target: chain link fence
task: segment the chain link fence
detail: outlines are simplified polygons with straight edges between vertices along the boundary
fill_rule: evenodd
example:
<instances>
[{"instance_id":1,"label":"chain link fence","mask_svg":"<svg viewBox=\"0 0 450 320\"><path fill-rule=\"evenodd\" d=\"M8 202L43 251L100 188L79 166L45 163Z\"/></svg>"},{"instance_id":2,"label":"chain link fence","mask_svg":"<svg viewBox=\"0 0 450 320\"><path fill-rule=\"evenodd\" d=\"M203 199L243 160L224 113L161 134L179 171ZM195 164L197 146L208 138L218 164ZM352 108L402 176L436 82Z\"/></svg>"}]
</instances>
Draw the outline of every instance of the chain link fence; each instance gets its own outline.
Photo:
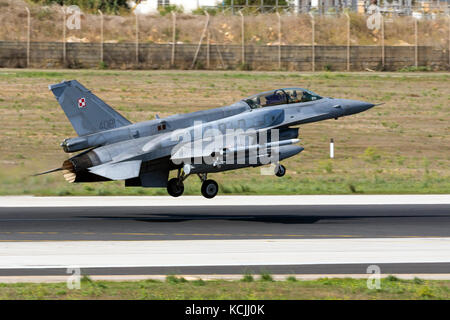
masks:
<instances>
[{"instance_id":1,"label":"chain link fence","mask_svg":"<svg viewBox=\"0 0 450 320\"><path fill-rule=\"evenodd\" d=\"M423 66L433 69L448 69L450 62L450 16L443 11L436 11L433 16L421 17L383 13L383 9L375 5L362 13L326 9L327 15L316 12L302 13L294 7L276 7L274 12L267 10L262 14L254 14L250 7L240 10L235 5L216 12L203 11L204 15L191 15L172 12L165 15L136 15L132 14L121 16L83 13L78 7L42 6L23 7L10 0L0 13L3 25L0 31L0 66L25 67L50 67L54 66L83 67L146 68L252 69L271 70L363 70L367 69L390 70L412 66L416 67Z\"/></svg>"}]
</instances>

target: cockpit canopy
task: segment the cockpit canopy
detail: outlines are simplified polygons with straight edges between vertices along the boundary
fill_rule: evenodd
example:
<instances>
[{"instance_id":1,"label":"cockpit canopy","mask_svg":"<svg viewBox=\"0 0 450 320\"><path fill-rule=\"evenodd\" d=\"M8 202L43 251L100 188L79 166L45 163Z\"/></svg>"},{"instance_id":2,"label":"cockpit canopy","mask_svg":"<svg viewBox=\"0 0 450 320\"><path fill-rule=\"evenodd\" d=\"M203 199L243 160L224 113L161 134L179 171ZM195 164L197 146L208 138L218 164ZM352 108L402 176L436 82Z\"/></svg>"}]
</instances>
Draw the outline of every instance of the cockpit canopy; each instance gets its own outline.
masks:
<instances>
[{"instance_id":1,"label":"cockpit canopy","mask_svg":"<svg viewBox=\"0 0 450 320\"><path fill-rule=\"evenodd\" d=\"M278 89L257 94L248 98L242 99L252 108L258 108L277 105L295 103L307 102L322 99L322 97L309 90L301 88L286 88L282 89Z\"/></svg>"}]
</instances>

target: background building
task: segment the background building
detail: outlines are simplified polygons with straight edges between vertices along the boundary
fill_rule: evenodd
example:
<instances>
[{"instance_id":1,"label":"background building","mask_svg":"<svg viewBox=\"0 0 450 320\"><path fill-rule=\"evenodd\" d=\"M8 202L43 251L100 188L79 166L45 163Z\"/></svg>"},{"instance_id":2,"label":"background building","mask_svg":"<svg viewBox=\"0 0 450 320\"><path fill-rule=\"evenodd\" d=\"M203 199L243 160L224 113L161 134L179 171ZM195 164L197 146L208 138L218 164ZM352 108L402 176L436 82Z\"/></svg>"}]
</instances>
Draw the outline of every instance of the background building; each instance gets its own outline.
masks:
<instances>
[{"instance_id":1,"label":"background building","mask_svg":"<svg viewBox=\"0 0 450 320\"><path fill-rule=\"evenodd\" d=\"M158 7L168 6L172 6L182 7L184 12L191 12L199 8L204 7L211 7L216 6L221 4L221 1L215 0L145 0L143 1L129 1L128 4L131 8L135 7L136 12L143 14L147 14L154 13L158 12Z\"/></svg>"}]
</instances>

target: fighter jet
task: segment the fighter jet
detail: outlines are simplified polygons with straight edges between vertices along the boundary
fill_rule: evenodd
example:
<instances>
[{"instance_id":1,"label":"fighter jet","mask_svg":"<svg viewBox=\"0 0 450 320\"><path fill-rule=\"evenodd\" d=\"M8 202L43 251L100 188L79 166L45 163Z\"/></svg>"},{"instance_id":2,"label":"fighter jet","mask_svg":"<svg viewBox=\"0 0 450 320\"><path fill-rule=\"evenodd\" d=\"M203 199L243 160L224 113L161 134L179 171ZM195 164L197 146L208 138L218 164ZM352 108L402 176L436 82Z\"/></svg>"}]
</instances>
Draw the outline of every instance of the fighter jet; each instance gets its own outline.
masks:
<instances>
[{"instance_id":1,"label":"fighter jet","mask_svg":"<svg viewBox=\"0 0 450 320\"><path fill-rule=\"evenodd\" d=\"M287 169L279 162L298 154L305 149L298 145L299 125L356 114L372 108L374 104L361 101L323 97L311 91L301 88L287 88L268 91L257 94L227 106L184 114L179 114L142 122L132 123L100 99L76 80L70 80L49 86L72 125L78 136L66 139L60 144L66 153L81 152L64 161L61 167L41 173L43 174L62 170L66 180L71 183L125 180L125 187L165 187L171 196L177 197L183 195L185 178L197 174L202 183L201 192L204 197L213 198L218 192L219 188L216 182L208 178L208 174L229 170L267 165L272 165L274 175L281 177L285 175ZM176 169L176 177L169 180L169 173Z\"/></svg>"}]
</instances>

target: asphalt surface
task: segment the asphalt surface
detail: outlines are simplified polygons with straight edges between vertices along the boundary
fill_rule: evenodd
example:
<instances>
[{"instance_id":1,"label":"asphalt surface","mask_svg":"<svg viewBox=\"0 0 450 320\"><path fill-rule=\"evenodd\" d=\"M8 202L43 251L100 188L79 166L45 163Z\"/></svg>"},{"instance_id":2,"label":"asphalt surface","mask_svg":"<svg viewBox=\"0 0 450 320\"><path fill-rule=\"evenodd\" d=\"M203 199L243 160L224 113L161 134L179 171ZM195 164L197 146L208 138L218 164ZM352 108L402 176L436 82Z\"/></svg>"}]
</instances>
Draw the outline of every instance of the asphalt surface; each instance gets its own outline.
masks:
<instances>
[{"instance_id":1,"label":"asphalt surface","mask_svg":"<svg viewBox=\"0 0 450 320\"><path fill-rule=\"evenodd\" d=\"M422 205L342 205L330 206L310 205L263 206L246 204L246 206L220 206L206 207L202 206L176 207L165 206L137 207L0 207L0 241L99 240L181 240L232 239L297 239L334 238L374 238L397 237L450 237L450 204Z\"/></svg>"},{"instance_id":2,"label":"asphalt surface","mask_svg":"<svg viewBox=\"0 0 450 320\"><path fill-rule=\"evenodd\" d=\"M450 237L450 204L378 205L283 205L271 206L246 203L245 206L236 205L218 206L181 206L61 207L0 207L0 241L87 241L114 240L118 241L131 240L207 240L230 239L290 239L381 238ZM82 274L95 275L162 275L167 274L200 275L259 273L286 274L366 274L369 264L357 263L336 264L268 265L227 266L223 265L210 266L138 267L110 267L82 268ZM378 264L384 274L450 274L450 263L441 262L429 263L390 263ZM12 269L0 269L0 276L60 276L67 275L66 268L16 268Z\"/></svg>"},{"instance_id":3,"label":"asphalt surface","mask_svg":"<svg viewBox=\"0 0 450 320\"><path fill-rule=\"evenodd\" d=\"M370 264L313 264L309 265L260 265L238 266L198 266L156 267L117 267L81 268L80 273L83 275L218 275L225 274L229 275L260 274L266 273L275 274L297 274L308 275L321 274L325 275L330 274L367 274ZM450 263L387 263L383 264L377 264L383 274L446 274L450 273ZM67 276L67 268L47 268L37 269L20 268L16 269L0 269L0 277L5 276Z\"/></svg>"}]
</instances>

